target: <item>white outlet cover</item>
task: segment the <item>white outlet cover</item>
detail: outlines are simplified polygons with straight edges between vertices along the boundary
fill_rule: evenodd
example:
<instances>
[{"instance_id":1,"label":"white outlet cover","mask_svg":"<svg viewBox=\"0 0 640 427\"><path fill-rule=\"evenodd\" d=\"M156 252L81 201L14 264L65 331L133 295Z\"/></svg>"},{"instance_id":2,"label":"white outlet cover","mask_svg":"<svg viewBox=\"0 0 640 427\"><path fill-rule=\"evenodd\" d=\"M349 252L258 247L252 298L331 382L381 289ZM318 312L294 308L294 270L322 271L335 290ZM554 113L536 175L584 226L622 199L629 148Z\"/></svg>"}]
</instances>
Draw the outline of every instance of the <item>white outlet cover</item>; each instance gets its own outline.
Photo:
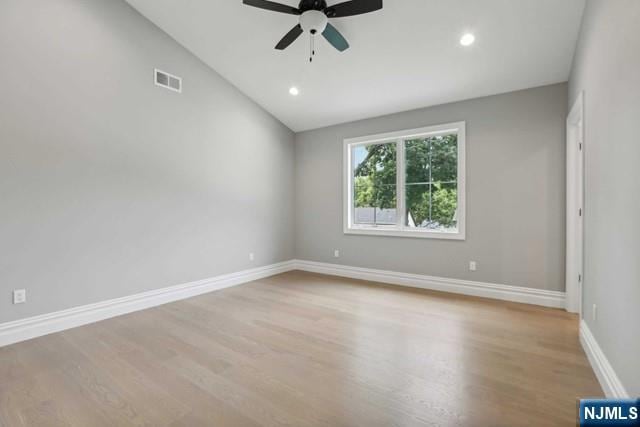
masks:
<instances>
[{"instance_id":1,"label":"white outlet cover","mask_svg":"<svg viewBox=\"0 0 640 427\"><path fill-rule=\"evenodd\" d=\"M250 253L249 255L249 259L250 261L254 261L255 257L254 253Z\"/></svg>"},{"instance_id":2,"label":"white outlet cover","mask_svg":"<svg viewBox=\"0 0 640 427\"><path fill-rule=\"evenodd\" d=\"M477 269L477 263L474 261L470 261L469 266L470 271L476 271Z\"/></svg>"},{"instance_id":3,"label":"white outlet cover","mask_svg":"<svg viewBox=\"0 0 640 427\"><path fill-rule=\"evenodd\" d=\"M20 289L18 290L14 290L13 293L13 303L16 304L21 304L26 302L26 290L24 289Z\"/></svg>"},{"instance_id":4,"label":"white outlet cover","mask_svg":"<svg viewBox=\"0 0 640 427\"><path fill-rule=\"evenodd\" d=\"M335 258L339 258L340 256L340 251L338 250L334 250L334 256Z\"/></svg>"}]
</instances>

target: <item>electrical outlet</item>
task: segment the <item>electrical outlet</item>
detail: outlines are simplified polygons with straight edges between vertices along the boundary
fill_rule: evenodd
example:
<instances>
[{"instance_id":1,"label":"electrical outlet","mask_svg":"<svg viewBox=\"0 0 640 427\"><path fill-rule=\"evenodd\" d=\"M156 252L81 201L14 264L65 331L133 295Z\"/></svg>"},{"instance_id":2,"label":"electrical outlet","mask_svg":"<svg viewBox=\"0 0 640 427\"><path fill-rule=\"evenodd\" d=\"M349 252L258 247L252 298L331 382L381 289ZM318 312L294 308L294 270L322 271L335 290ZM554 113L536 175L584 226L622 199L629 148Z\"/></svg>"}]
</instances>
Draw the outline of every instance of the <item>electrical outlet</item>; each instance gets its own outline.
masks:
<instances>
[{"instance_id":1,"label":"electrical outlet","mask_svg":"<svg viewBox=\"0 0 640 427\"><path fill-rule=\"evenodd\" d=\"M595 304L593 304L592 309L592 317L595 322L597 319L597 305Z\"/></svg>"},{"instance_id":2,"label":"electrical outlet","mask_svg":"<svg viewBox=\"0 0 640 427\"><path fill-rule=\"evenodd\" d=\"M334 249L334 256L335 258L339 258L340 256L340 252L337 248L335 251Z\"/></svg>"},{"instance_id":3,"label":"electrical outlet","mask_svg":"<svg viewBox=\"0 0 640 427\"><path fill-rule=\"evenodd\" d=\"M477 269L477 265L476 261L470 261L469 264L469 270L472 271L476 271Z\"/></svg>"},{"instance_id":4,"label":"electrical outlet","mask_svg":"<svg viewBox=\"0 0 640 427\"><path fill-rule=\"evenodd\" d=\"M255 256L254 253L249 253L249 259L250 261L254 261L255 260Z\"/></svg>"},{"instance_id":5,"label":"electrical outlet","mask_svg":"<svg viewBox=\"0 0 640 427\"><path fill-rule=\"evenodd\" d=\"M24 289L13 290L13 304L22 304L26 302L26 290Z\"/></svg>"}]
</instances>

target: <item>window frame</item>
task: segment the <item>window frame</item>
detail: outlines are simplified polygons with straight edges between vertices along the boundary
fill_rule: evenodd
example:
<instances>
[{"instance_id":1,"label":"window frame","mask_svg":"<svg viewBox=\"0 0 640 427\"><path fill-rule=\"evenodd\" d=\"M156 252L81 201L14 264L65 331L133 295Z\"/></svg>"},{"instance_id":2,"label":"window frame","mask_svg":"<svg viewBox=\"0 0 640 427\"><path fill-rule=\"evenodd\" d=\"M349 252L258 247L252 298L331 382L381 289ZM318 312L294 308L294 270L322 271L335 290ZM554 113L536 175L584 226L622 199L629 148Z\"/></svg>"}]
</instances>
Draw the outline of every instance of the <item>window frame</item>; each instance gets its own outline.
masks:
<instances>
[{"instance_id":1,"label":"window frame","mask_svg":"<svg viewBox=\"0 0 640 427\"><path fill-rule=\"evenodd\" d=\"M466 240L466 121L451 123L353 138L344 139L343 144L343 230L344 234L368 235L455 240ZM422 230L408 227L404 223L406 207L405 172L405 140L452 134L457 134L457 232ZM353 196L353 187L354 183L352 151L353 147L389 143L396 142L396 206L397 212L395 225L363 225L354 223L355 210Z\"/></svg>"}]
</instances>

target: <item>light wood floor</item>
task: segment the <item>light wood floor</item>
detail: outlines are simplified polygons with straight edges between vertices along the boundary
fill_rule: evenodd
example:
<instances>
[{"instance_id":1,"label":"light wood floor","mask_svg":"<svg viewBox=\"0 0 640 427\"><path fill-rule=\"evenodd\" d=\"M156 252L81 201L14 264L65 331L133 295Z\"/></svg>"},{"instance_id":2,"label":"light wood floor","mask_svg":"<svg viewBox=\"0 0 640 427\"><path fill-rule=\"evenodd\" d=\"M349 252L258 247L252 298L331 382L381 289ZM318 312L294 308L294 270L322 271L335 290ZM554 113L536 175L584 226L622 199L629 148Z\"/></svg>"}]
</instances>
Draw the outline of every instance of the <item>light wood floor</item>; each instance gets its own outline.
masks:
<instances>
[{"instance_id":1,"label":"light wood floor","mask_svg":"<svg viewBox=\"0 0 640 427\"><path fill-rule=\"evenodd\" d=\"M576 398L603 394L578 342L577 318L559 310L387 286L298 272L294 272L29 341L0 349L0 426L74 425L87 426L330 426L575 426Z\"/></svg>"}]
</instances>

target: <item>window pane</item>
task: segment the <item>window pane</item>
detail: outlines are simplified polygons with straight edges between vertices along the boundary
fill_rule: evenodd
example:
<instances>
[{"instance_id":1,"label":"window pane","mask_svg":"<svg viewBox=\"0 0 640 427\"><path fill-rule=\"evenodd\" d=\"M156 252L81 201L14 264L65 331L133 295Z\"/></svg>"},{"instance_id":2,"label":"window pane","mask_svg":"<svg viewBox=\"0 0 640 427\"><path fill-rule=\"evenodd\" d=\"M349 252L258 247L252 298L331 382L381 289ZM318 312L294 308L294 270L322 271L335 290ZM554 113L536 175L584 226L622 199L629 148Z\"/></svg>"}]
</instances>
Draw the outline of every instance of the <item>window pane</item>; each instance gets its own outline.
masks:
<instances>
[{"instance_id":1,"label":"window pane","mask_svg":"<svg viewBox=\"0 0 640 427\"><path fill-rule=\"evenodd\" d=\"M430 170L429 147L428 140L423 139L405 140L406 176L406 183L426 183L430 182Z\"/></svg>"},{"instance_id":2,"label":"window pane","mask_svg":"<svg viewBox=\"0 0 640 427\"><path fill-rule=\"evenodd\" d=\"M457 231L457 134L447 135L409 140L405 141L405 155L406 175L405 179L406 205L406 215L403 221L407 227L427 229L437 231Z\"/></svg>"},{"instance_id":3,"label":"window pane","mask_svg":"<svg viewBox=\"0 0 640 427\"><path fill-rule=\"evenodd\" d=\"M412 183L447 182L457 182L457 134L409 140L405 141L406 175L406 183Z\"/></svg>"},{"instance_id":4,"label":"window pane","mask_svg":"<svg viewBox=\"0 0 640 427\"><path fill-rule=\"evenodd\" d=\"M407 184L406 189L407 203L407 215L405 219L405 225L411 228L420 228L438 231L457 231L457 188L456 184L446 184L436 183L434 184Z\"/></svg>"},{"instance_id":5,"label":"window pane","mask_svg":"<svg viewBox=\"0 0 640 427\"><path fill-rule=\"evenodd\" d=\"M431 148L431 154L432 182L457 182L457 135L447 135L430 138Z\"/></svg>"},{"instance_id":6,"label":"window pane","mask_svg":"<svg viewBox=\"0 0 640 427\"><path fill-rule=\"evenodd\" d=\"M354 223L365 225L385 225L396 224L397 213L396 208L397 195L396 190L396 143L387 143L354 147L352 153L354 164L353 169L354 189Z\"/></svg>"}]
</instances>

